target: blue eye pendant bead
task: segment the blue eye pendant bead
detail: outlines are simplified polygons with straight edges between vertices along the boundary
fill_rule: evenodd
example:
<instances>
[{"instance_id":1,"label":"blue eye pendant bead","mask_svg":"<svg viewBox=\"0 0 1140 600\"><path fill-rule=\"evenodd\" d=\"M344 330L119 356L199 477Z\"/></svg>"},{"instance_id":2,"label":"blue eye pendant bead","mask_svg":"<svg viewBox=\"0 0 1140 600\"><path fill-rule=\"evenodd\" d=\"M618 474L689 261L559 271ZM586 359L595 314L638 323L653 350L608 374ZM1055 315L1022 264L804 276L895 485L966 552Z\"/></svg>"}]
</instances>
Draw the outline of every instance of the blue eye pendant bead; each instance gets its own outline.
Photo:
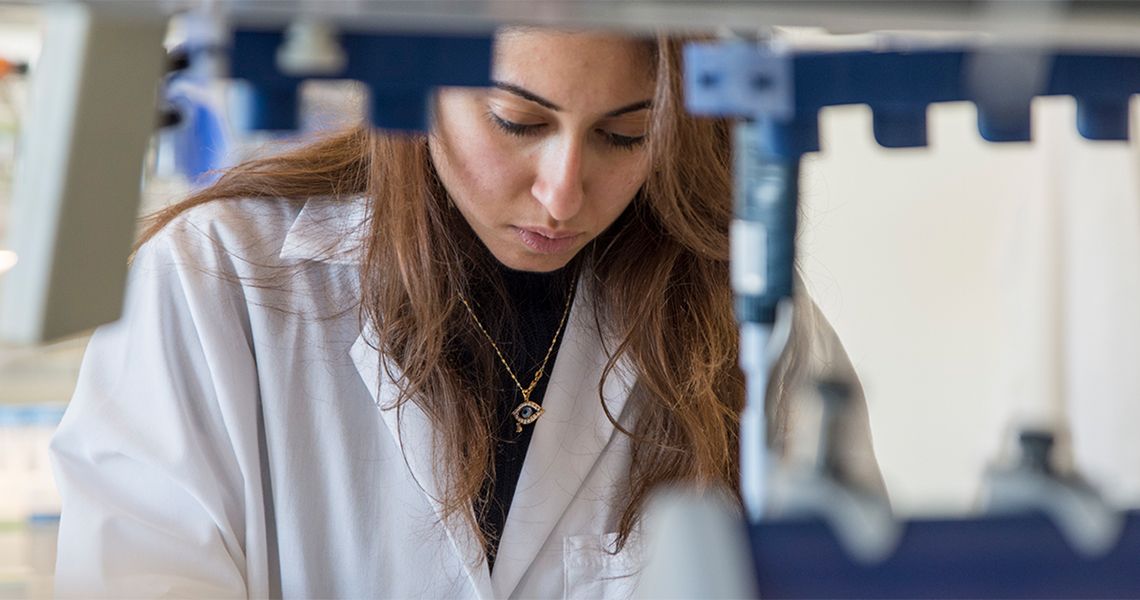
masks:
<instances>
[{"instance_id":1,"label":"blue eye pendant bead","mask_svg":"<svg viewBox=\"0 0 1140 600\"><path fill-rule=\"evenodd\" d=\"M538 420L540 416L544 413L544 409L538 404L525 398L524 401L514 408L511 414L516 422L516 433L521 433L524 425L528 425Z\"/></svg>"}]
</instances>

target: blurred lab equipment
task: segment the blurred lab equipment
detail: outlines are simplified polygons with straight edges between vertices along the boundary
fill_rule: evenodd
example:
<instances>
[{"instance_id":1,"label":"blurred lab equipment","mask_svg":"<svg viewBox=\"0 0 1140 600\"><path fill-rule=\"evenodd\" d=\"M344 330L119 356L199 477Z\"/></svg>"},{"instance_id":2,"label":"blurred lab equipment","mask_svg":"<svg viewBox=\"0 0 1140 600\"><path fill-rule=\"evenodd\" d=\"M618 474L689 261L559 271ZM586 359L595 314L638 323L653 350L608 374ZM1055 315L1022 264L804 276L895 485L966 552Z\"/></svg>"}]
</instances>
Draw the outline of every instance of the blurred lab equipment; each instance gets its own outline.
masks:
<instances>
[{"instance_id":1,"label":"blurred lab equipment","mask_svg":"<svg viewBox=\"0 0 1140 600\"><path fill-rule=\"evenodd\" d=\"M0 564L0 598L46 597L50 595L51 577L55 560L55 539L59 521L60 499L53 482L48 452L49 440L62 416L64 407L60 404L40 404L12 405L0 404L0 491Z\"/></svg>"},{"instance_id":2,"label":"blurred lab equipment","mask_svg":"<svg viewBox=\"0 0 1140 600\"><path fill-rule=\"evenodd\" d=\"M59 498L53 483L48 454L48 443L65 410L63 405L0 405L0 487L6 491L0 499L0 521L11 523L29 520L48 520L59 517Z\"/></svg>"},{"instance_id":3,"label":"blurred lab equipment","mask_svg":"<svg viewBox=\"0 0 1140 600\"><path fill-rule=\"evenodd\" d=\"M990 142L1030 140L1029 99L1039 95L1072 95L1078 99L1077 128L1083 137L1096 140L1128 140L1128 101L1140 88L1140 53L1033 52L990 45L982 50L952 47L854 52L793 52L771 44L734 40L691 45L686 51L687 104L694 113L742 118L736 136L738 219L752 216L751 223L732 227L734 268L751 259L752 287L743 286L733 272L742 340L741 350L752 401L753 381L766 390L766 374L758 362L747 363L748 342L759 319L741 306L741 299L771 291L785 294L777 274L792 270L794 246L780 247L783 232L794 231L796 187L777 175L818 147L817 114L823 105L865 103L871 106L874 138L886 148L925 146L926 106L934 102L970 100L978 104L978 132ZM1092 597L1134 594L1140 587L1140 573L1134 564L1140 513L1116 513L1078 476L1053 470L1049 455L1053 432L1022 433L1022 463L992 475L987 515L977 519L896 523L831 467L832 415L842 404L843 382L823 382L820 389L825 401L817 468L805 478L793 479L782 511L772 510L771 499L777 497L774 470L762 468L742 473L742 492L747 508L761 596L790 597L845 596L906 597L1044 596ZM1025 84L1008 95L991 93L988 87L1029 63L1009 57L1030 56L1040 74L1016 73ZM739 210L756 196L771 207L766 212ZM751 453L767 445L744 438L741 452ZM793 216L788 224L774 204ZM760 436L746 425L741 436ZM684 544L675 538L667 548ZM772 464L770 458L752 464Z\"/></svg>"},{"instance_id":4,"label":"blurred lab equipment","mask_svg":"<svg viewBox=\"0 0 1140 600\"><path fill-rule=\"evenodd\" d=\"M26 74L27 70L27 64L25 63L0 58L0 77L5 77L14 74Z\"/></svg>"},{"instance_id":5,"label":"blurred lab equipment","mask_svg":"<svg viewBox=\"0 0 1140 600\"><path fill-rule=\"evenodd\" d=\"M994 469L989 475L985 503L989 513L997 515L1008 514L1038 513L1049 517L1069 544L1082 554L1090 556L1099 556L1111 551L1120 537L1123 521L1122 515L1111 507L1092 486L1076 473L1065 473L1055 467L1053 457L1054 435L1051 431L1023 430L1019 436L1020 459L1012 466Z\"/></svg>"},{"instance_id":6,"label":"blurred lab equipment","mask_svg":"<svg viewBox=\"0 0 1140 600\"><path fill-rule=\"evenodd\" d=\"M14 161L16 148L15 139L18 129L23 105L20 93L25 82L28 66L26 62L18 59L0 56L0 234L3 233L6 220L7 190L10 184L11 167ZM0 275L11 269L17 261L17 254L0 244Z\"/></svg>"},{"instance_id":7,"label":"blurred lab equipment","mask_svg":"<svg viewBox=\"0 0 1140 600\"><path fill-rule=\"evenodd\" d=\"M0 340L26 344L56 339L115 319L120 312L126 267L138 206L142 160L153 126L156 86L161 66L165 20L158 15L117 18L88 4L52 3L41 7L44 28L42 53L34 67L28 113L22 130L13 188L6 245L19 261L0 279Z\"/></svg>"}]
</instances>

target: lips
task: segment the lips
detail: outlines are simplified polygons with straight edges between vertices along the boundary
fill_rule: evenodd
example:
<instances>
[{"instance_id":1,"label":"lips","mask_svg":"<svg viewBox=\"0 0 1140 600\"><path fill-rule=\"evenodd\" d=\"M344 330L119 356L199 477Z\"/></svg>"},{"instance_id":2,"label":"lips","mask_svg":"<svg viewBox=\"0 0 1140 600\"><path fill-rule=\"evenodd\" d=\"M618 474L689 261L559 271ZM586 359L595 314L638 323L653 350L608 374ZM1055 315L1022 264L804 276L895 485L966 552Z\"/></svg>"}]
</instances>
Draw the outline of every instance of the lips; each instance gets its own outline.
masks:
<instances>
[{"instance_id":1,"label":"lips","mask_svg":"<svg viewBox=\"0 0 1140 600\"><path fill-rule=\"evenodd\" d=\"M574 247L579 239L583 234L579 232L562 231L561 232L539 227L512 227L522 243L534 252L542 254L559 254L567 251Z\"/></svg>"}]
</instances>

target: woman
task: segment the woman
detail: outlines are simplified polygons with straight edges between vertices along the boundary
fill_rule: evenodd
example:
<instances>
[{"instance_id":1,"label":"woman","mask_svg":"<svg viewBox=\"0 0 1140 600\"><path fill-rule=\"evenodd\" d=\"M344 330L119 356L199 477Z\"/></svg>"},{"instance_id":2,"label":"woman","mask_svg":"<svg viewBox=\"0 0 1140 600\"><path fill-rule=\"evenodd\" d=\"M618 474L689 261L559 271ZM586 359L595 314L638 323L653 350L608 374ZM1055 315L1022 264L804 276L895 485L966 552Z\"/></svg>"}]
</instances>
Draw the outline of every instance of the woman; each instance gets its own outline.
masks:
<instances>
[{"instance_id":1,"label":"woman","mask_svg":"<svg viewBox=\"0 0 1140 600\"><path fill-rule=\"evenodd\" d=\"M292 152L236 167L214 186L159 215L135 257L125 317L93 337L72 405L53 444L64 501L57 583L62 594L333 597L616 596L629 594L641 559L638 526L647 495L657 484L682 481L705 487L734 486L737 476L737 424L743 396L727 268L727 232L731 194L726 124L685 117L680 94L678 42L516 28L497 37L493 88L441 90L430 136L398 139L359 129ZM776 439L789 427L786 400L798 381L825 371L851 373L839 344L809 302L797 312L795 352L780 364L770 400ZM870 485L878 485L861 399L850 433L852 465Z\"/></svg>"}]
</instances>

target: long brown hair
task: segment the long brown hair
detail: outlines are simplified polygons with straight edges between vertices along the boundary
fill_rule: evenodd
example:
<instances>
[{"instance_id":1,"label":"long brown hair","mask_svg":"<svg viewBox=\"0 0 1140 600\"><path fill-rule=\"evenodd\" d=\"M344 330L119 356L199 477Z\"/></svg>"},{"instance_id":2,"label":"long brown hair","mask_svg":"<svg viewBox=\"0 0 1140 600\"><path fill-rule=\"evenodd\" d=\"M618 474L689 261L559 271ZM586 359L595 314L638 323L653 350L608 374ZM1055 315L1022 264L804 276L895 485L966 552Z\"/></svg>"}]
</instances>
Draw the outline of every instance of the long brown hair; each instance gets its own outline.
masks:
<instances>
[{"instance_id":1,"label":"long brown hair","mask_svg":"<svg viewBox=\"0 0 1140 600\"><path fill-rule=\"evenodd\" d=\"M677 482L734 489L738 474L738 425L744 399L728 269L728 227L731 216L730 142L725 121L687 117L682 106L680 40L659 36L652 44L656 84L648 146L654 169L626 212L578 256L580 272L590 277L597 322L613 341L606 377L623 356L634 367L637 377L630 402L635 418L630 422L607 412L621 432L630 437L632 454L628 492L618 525L620 548L639 519L649 493L659 484ZM280 155L248 162L226 172L216 184L155 215L143 237L144 241L190 207L215 200L241 197L292 198L366 195L370 202L370 233L361 268L360 315L375 327L377 349L401 370L399 404L417 402L437 426L436 462L444 479L444 518L464 518L479 531L470 507L494 472L493 393L496 362L486 353L480 366L457 365L450 350L456 342L478 348L481 342L458 298L489 270L490 256L450 202L430 162L427 136L394 136L358 128Z\"/></svg>"}]
</instances>

